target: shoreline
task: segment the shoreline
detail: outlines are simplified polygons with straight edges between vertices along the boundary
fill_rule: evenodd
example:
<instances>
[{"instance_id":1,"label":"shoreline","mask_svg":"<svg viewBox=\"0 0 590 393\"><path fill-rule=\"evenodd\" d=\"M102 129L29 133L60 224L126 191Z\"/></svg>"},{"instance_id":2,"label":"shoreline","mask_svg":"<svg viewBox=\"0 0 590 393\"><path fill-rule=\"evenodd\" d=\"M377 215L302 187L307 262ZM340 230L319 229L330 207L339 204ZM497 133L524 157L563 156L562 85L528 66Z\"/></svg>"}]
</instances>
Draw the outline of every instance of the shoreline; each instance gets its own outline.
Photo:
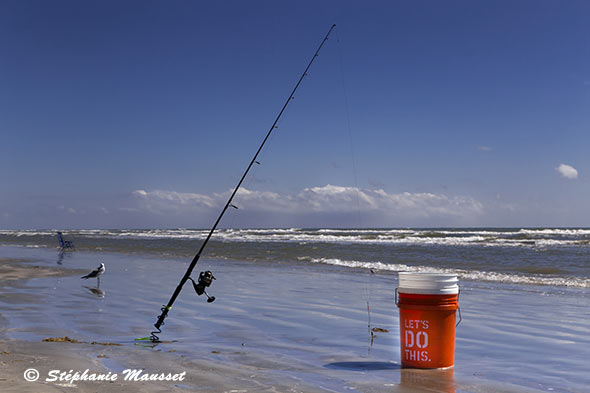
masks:
<instances>
[{"instance_id":1,"label":"shoreline","mask_svg":"<svg viewBox=\"0 0 590 393\"><path fill-rule=\"evenodd\" d=\"M222 263L226 260L238 260L258 264L298 264L335 266L346 269L357 268L361 271L376 270L394 274L399 271L432 271L457 274L462 281L539 285L549 287L590 288L590 273L586 263L590 230L577 228L551 229L538 228L513 231L503 228L458 228L370 229L251 229L219 230L208 244L207 257ZM190 261L207 233L201 229L106 229L84 230L80 229L68 231L69 238L76 239L77 252L110 253L145 256L161 259L175 258L184 261ZM24 230L20 231L0 231L0 244L8 246L21 246L55 251L55 236L52 230ZM419 254L423 251L427 257L425 261ZM395 253L390 252L393 246Z\"/></svg>"}]
</instances>

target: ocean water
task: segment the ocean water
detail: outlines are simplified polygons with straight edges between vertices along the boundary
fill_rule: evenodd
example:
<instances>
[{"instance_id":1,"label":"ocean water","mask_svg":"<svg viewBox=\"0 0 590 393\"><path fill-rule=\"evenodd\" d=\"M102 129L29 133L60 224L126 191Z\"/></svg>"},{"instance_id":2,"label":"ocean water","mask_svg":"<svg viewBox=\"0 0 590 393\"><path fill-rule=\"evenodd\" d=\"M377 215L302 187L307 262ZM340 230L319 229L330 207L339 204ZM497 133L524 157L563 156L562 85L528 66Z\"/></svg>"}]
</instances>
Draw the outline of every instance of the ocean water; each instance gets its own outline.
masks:
<instances>
[{"instance_id":1,"label":"ocean water","mask_svg":"<svg viewBox=\"0 0 590 393\"><path fill-rule=\"evenodd\" d=\"M590 287L590 228L510 228L420 229L291 229L227 229L216 232L207 247L204 256L213 259L245 260L253 263L298 265L305 264L320 264L388 271L430 271L456 273L463 280L469 280L586 288ZM148 230L74 230L65 232L65 237L75 242L77 250L88 251L152 254L157 256L192 258L209 230L189 229L152 229ZM58 245L55 230L4 231L0 231L0 244L33 247L54 248Z\"/></svg>"},{"instance_id":2,"label":"ocean water","mask_svg":"<svg viewBox=\"0 0 590 393\"><path fill-rule=\"evenodd\" d=\"M400 368L398 311L394 299L398 271L429 271L456 272L459 276L462 321L456 331L455 370L430 391L445 392L512 392L539 391L584 393L590 384L587 361L590 357L590 329L588 309L590 302L590 229L563 229L264 229L224 230L217 233L194 271L212 270L217 279L207 291L217 299L209 304L187 284L166 320L160 338L175 342L144 350L166 350L191 358L254 369L280 381L297 381L334 392L389 392L399 385L425 389L425 379ZM30 340L66 335L85 341L116 342L133 347L133 338L149 335L162 307L168 300L206 234L205 230L176 229L172 230L86 230L64 231L65 238L74 242L77 251L59 252L55 231L0 231L0 257L27 259L44 266L61 266L89 271L103 261L107 268L99 286L96 280L81 280L78 276L37 278L6 291L24 295L22 304L0 297L9 337ZM385 329L371 337L368 329L374 327Z\"/></svg>"}]
</instances>

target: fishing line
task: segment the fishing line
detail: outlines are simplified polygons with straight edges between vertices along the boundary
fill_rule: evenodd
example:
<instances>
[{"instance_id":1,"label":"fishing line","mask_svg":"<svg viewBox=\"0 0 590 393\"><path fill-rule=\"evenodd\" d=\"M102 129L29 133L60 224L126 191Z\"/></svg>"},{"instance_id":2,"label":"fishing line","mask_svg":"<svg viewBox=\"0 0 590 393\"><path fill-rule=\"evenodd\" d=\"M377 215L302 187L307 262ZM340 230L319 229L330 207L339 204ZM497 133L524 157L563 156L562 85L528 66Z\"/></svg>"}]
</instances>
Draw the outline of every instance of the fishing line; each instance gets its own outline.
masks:
<instances>
[{"instance_id":1,"label":"fishing line","mask_svg":"<svg viewBox=\"0 0 590 393\"><path fill-rule=\"evenodd\" d=\"M345 113L346 115L346 122L349 139L350 153L355 189L355 193L357 209L357 226L360 235L362 227L363 229L360 201L360 190L358 184L358 174L357 170L354 146L354 141L350 117L349 103L347 90L345 80L344 63L338 30L336 32L336 37L338 52L339 64L342 88L343 92ZM371 294L371 278L374 272L370 267L364 281L364 289L367 307L368 337L368 353L373 345L374 337L371 321L371 312L370 308Z\"/></svg>"},{"instance_id":2,"label":"fishing line","mask_svg":"<svg viewBox=\"0 0 590 393\"><path fill-rule=\"evenodd\" d=\"M357 216L357 225L359 229L362 228L362 222L360 204L360 196L359 198L360 191L358 185L358 177L355 157L353 136L350 118L350 114L348 97L344 75L344 64L338 31L336 31L336 38L338 51L340 74L344 100L344 105L346 117L346 122L349 140L350 152L354 183L356 192Z\"/></svg>"}]
</instances>

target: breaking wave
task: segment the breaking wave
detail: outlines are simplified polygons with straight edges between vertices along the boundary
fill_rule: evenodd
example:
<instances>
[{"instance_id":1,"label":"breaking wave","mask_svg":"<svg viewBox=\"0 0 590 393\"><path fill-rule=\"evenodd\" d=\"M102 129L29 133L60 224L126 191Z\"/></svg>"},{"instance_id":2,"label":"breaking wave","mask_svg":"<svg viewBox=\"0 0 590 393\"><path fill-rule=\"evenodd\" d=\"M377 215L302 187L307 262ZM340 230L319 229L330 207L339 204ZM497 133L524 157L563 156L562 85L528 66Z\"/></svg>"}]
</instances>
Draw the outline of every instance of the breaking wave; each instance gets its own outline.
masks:
<instances>
[{"instance_id":1,"label":"breaking wave","mask_svg":"<svg viewBox=\"0 0 590 393\"><path fill-rule=\"evenodd\" d=\"M470 271L459 269L436 268L425 266L413 266L402 264L388 264L380 262L371 262L349 261L331 258L314 258L300 257L301 261L331 265L351 268L364 269L369 269L380 271L400 272L405 271L415 272L446 273L455 274L462 280L496 282L513 284L543 285L572 287L581 288L590 288L590 279L586 278L572 277L549 277L537 275L524 275L503 273L486 271Z\"/></svg>"},{"instance_id":2,"label":"breaking wave","mask_svg":"<svg viewBox=\"0 0 590 393\"><path fill-rule=\"evenodd\" d=\"M278 229L224 229L216 231L207 250L207 256L211 258L234 259L253 262L290 263L301 261L353 268L376 269L386 271L432 271L456 273L465 280L588 288L590 280L590 228L428 228L360 229L326 228L322 229L282 228ZM166 256L180 257L193 256L198 245L208 236L209 229L88 229L63 231L65 237L75 242L77 250L99 252L148 253ZM57 248L56 229L40 230L0 230L0 244L30 247Z\"/></svg>"},{"instance_id":3,"label":"breaking wave","mask_svg":"<svg viewBox=\"0 0 590 393\"><path fill-rule=\"evenodd\" d=\"M533 248L537 247L586 246L590 245L590 229L452 229L361 229L310 229L288 228L286 229L220 229L213 235L216 240L228 242L304 242L354 244L428 245L451 246L519 247ZM67 231L70 236L92 238L164 239L203 240L210 230L196 229L158 229L136 230L97 230L79 230ZM12 231L0 230L0 237L28 238L54 236L56 230L34 230Z\"/></svg>"}]
</instances>

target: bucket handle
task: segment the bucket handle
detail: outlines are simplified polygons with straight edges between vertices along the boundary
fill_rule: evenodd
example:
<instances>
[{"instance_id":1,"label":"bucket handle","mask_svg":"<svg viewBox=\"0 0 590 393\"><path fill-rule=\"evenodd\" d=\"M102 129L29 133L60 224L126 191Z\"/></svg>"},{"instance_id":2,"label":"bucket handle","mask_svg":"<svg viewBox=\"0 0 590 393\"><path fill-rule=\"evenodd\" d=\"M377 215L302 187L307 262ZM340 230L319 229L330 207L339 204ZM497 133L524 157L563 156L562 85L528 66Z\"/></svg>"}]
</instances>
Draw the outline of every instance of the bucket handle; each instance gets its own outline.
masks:
<instances>
[{"instance_id":1,"label":"bucket handle","mask_svg":"<svg viewBox=\"0 0 590 393\"><path fill-rule=\"evenodd\" d=\"M456 324L456 327L460 326L459 325L462 321L462 317L461 313L460 306L458 306L459 320ZM460 289L459 287L458 294L458 300L460 296Z\"/></svg>"},{"instance_id":2,"label":"bucket handle","mask_svg":"<svg viewBox=\"0 0 590 393\"><path fill-rule=\"evenodd\" d=\"M459 319L457 323L456 322L456 326L457 328L462 321L462 318L460 306L458 306L457 311L458 309ZM399 308L398 289L398 288L395 288L395 303ZM460 287L458 293L458 299L460 296Z\"/></svg>"}]
</instances>

